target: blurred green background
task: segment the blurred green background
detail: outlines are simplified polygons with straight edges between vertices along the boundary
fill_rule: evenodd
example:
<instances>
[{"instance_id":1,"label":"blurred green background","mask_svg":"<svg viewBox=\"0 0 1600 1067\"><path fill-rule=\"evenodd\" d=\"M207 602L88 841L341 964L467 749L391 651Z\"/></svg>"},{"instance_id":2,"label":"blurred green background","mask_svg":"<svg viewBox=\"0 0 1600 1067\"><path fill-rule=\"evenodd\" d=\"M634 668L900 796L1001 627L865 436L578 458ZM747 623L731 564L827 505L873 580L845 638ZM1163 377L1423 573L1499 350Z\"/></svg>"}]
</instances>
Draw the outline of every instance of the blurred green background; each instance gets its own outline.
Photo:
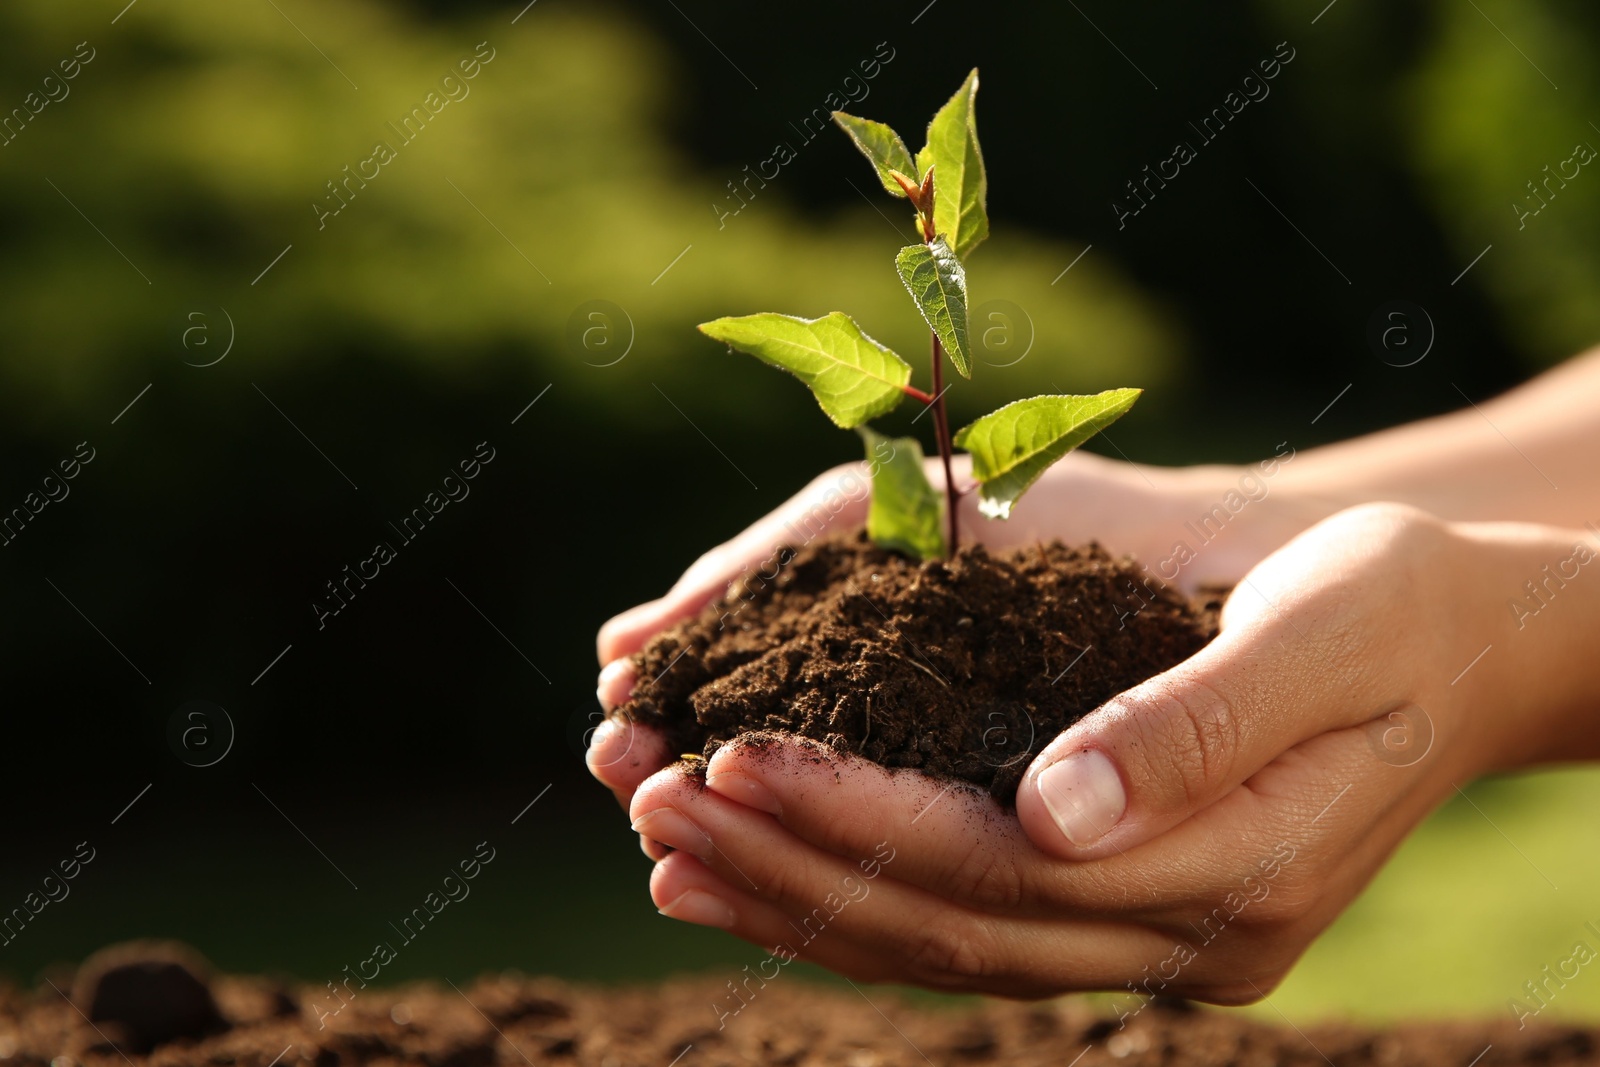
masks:
<instances>
[{"instance_id":1,"label":"blurred green background","mask_svg":"<svg viewBox=\"0 0 1600 1067\"><path fill-rule=\"evenodd\" d=\"M1145 386L1147 398L1099 447L1150 462L1240 460L1366 431L1483 398L1589 345L1600 332L1600 178L1585 170L1519 226L1527 185L1600 135L1596 8L1572 0L1004 5L822 2L765 11L721 0L499 3L12 1L0 9L1 225L0 508L16 506L83 440L97 457L0 555L10 857L0 872L0 906L20 901L82 839L98 852L71 892L0 949L0 969L20 979L128 936L180 936L227 969L278 971L321 982L355 961L482 839L498 850L470 901L448 910L385 974L396 980L504 967L610 981L743 966L754 950L655 916L632 833L580 766L581 736L594 721L592 632L609 613L661 591L690 559L856 449L790 380L697 339L690 324L722 313L847 310L890 346L917 351L922 334L888 262L910 227L840 134L807 135L806 117L838 104L912 132L976 64L995 235L970 264L974 302L998 312L978 376L949 394L958 421L1032 390ZM1272 999L1293 1017L1497 1012L1598 917L1592 826L1600 778L1568 771L1477 785L1432 820ZM484 440L497 457L397 560L320 630L310 603ZM1282 41L1295 59L1125 227L1112 206ZM190 699L226 707L238 733L226 758L200 769L176 758L167 728ZM1438 336L1426 360L1398 368L1367 340L1373 313L1394 299L1425 307ZM1600 979L1581 977L1558 995L1551 1014L1600 1012ZM782 141L796 152L775 178L743 184ZM395 158L333 193L384 140ZM392 129L420 106L426 122L409 143Z\"/></svg>"}]
</instances>

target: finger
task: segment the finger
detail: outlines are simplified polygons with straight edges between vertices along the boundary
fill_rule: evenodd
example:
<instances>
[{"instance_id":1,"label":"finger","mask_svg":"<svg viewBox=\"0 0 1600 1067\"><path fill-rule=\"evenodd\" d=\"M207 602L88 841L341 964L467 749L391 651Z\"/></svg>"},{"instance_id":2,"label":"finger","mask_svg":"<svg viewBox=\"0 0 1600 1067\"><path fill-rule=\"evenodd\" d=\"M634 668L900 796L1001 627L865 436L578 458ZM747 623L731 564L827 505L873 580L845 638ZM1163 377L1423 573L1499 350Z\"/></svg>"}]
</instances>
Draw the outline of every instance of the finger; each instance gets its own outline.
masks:
<instances>
[{"instance_id":1,"label":"finger","mask_svg":"<svg viewBox=\"0 0 1600 1067\"><path fill-rule=\"evenodd\" d=\"M676 588L666 596L632 607L604 622L597 636L597 654L601 663L606 664L639 651L650 638L680 619L692 615L715 597L716 591L697 591L678 594Z\"/></svg>"},{"instance_id":2,"label":"finger","mask_svg":"<svg viewBox=\"0 0 1600 1067\"><path fill-rule=\"evenodd\" d=\"M708 763L706 785L722 797L777 817L783 828L812 846L857 863L873 856L882 842L893 841L896 879L973 908L1002 914L1050 915L1066 907L1090 914L1103 902L1126 903L1128 889L1104 871L1082 869L1038 853L1013 816L985 793L965 783L940 781L910 770L893 771L859 757L846 756L816 742L780 734L756 734L723 745Z\"/></svg>"},{"instance_id":3,"label":"finger","mask_svg":"<svg viewBox=\"0 0 1600 1067\"><path fill-rule=\"evenodd\" d=\"M637 678L636 671L630 658L625 657L613 660L602 669L597 680L596 696L603 709L608 713L614 708L626 702L631 697Z\"/></svg>"},{"instance_id":4,"label":"finger","mask_svg":"<svg viewBox=\"0 0 1600 1067\"><path fill-rule=\"evenodd\" d=\"M1003 809L990 795L965 782L940 781L910 770L892 771L859 757L841 755L815 742L780 734L755 734L722 746L708 764L706 786L720 796L776 816L785 829L815 847L852 861L868 860L883 841L892 841L896 851L895 878L941 897L987 913L1028 918L1053 917L1067 911L1083 919L1125 919L1166 915L1205 896L1208 882L1184 870L1160 880L1145 869L1137 852L1114 854L1094 864L1074 863L1041 853L1024 831L1014 812Z\"/></svg>"},{"instance_id":5,"label":"finger","mask_svg":"<svg viewBox=\"0 0 1600 1067\"><path fill-rule=\"evenodd\" d=\"M1016 811L1029 837L1050 855L1079 860L1129 849L1160 834L1225 795L1287 749L1320 733L1362 723L1407 696L1382 666L1394 659L1394 649L1378 649L1379 633L1408 632L1396 606L1384 598L1362 608L1347 591L1353 562L1345 548L1334 567L1322 547L1299 545L1255 571L1230 598L1221 635L1189 660L1122 694L1073 725L1041 751L1019 787Z\"/></svg>"},{"instance_id":6,"label":"finger","mask_svg":"<svg viewBox=\"0 0 1600 1067\"><path fill-rule=\"evenodd\" d=\"M646 857L654 861L661 861L672 855L674 850L641 834L640 839L640 849Z\"/></svg>"},{"instance_id":7,"label":"finger","mask_svg":"<svg viewBox=\"0 0 1600 1067\"><path fill-rule=\"evenodd\" d=\"M672 761L664 738L659 731L621 719L607 719L594 729L584 757L590 772L616 795L623 808L627 809L635 791L641 783Z\"/></svg>"},{"instance_id":8,"label":"finger","mask_svg":"<svg viewBox=\"0 0 1600 1067\"><path fill-rule=\"evenodd\" d=\"M857 463L835 468L821 475L779 507L729 541L711 549L694 562L664 597L626 610L601 626L596 647L602 664L639 651L650 637L682 618L690 616L727 590L728 583L741 573L769 559L783 546L799 547L832 528L864 521L870 489L866 465Z\"/></svg>"},{"instance_id":9,"label":"finger","mask_svg":"<svg viewBox=\"0 0 1600 1067\"><path fill-rule=\"evenodd\" d=\"M807 937L787 913L715 875L694 856L680 851L667 854L651 873L650 894L662 915L681 921L720 928L772 954L750 968L758 984L775 977L781 967L797 959L815 963L859 981L880 982L891 977L880 959L837 938ZM719 1020L724 1009L736 1014L740 1001L731 997L718 1008Z\"/></svg>"},{"instance_id":10,"label":"finger","mask_svg":"<svg viewBox=\"0 0 1600 1067\"><path fill-rule=\"evenodd\" d=\"M797 918L802 929L821 931L881 957L897 979L948 990L973 990L1019 996L1040 996L1071 989L1105 988L1124 981L1130 961L1156 951L1168 938L1133 925L1069 920L1002 918L973 911L896 880L892 869L898 853L887 840L872 861L857 863L810 846L780 826L774 818L729 801L682 774L670 771L653 777L637 792L632 812L637 830L694 855L723 880Z\"/></svg>"}]
</instances>

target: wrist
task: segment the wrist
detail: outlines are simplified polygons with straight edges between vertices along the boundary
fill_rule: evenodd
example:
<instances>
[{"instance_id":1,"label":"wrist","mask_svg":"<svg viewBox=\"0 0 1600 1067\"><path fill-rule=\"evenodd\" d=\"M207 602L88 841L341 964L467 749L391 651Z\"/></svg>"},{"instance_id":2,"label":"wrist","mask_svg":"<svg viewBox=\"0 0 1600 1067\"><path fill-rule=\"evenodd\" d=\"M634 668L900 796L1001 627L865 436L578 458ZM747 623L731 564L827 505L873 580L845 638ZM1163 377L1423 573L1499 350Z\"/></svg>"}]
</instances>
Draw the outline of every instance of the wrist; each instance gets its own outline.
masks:
<instances>
[{"instance_id":1,"label":"wrist","mask_svg":"<svg viewBox=\"0 0 1600 1067\"><path fill-rule=\"evenodd\" d=\"M1203 580L1236 581L1265 557L1311 527L1348 506L1349 502L1308 492L1291 477L1296 452L1286 443L1279 445L1276 453L1262 460L1245 464L1211 464L1162 470L1170 480L1163 486L1176 503L1172 517L1179 537L1198 546L1204 543L1206 552L1213 557Z\"/></svg>"},{"instance_id":2,"label":"wrist","mask_svg":"<svg viewBox=\"0 0 1600 1067\"><path fill-rule=\"evenodd\" d=\"M1453 527L1470 554L1467 564L1454 567L1466 598L1460 618L1480 620L1465 629L1471 636L1460 648L1469 658L1486 649L1476 667L1491 667L1472 685L1470 672L1449 685L1462 700L1463 714L1472 717L1483 744L1480 771L1504 771L1537 764L1600 758L1600 657L1595 654L1594 635L1600 632L1600 536L1593 531L1514 523L1471 523Z\"/></svg>"}]
</instances>

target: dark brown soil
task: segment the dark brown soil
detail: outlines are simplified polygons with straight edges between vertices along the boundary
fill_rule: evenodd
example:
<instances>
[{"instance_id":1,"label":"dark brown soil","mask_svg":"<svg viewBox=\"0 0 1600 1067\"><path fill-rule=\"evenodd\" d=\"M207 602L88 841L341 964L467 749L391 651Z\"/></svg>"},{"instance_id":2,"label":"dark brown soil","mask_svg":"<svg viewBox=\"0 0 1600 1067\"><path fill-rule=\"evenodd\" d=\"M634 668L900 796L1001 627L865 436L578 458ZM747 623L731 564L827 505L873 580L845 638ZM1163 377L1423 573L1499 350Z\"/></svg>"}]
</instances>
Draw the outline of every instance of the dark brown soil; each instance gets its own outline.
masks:
<instances>
[{"instance_id":1,"label":"dark brown soil","mask_svg":"<svg viewBox=\"0 0 1600 1067\"><path fill-rule=\"evenodd\" d=\"M1112 697L1191 656L1216 634L1217 600L1196 604L1152 580L1131 561L1114 559L1097 545L1069 548L1056 542L993 555L980 546L963 548L952 560L917 563L877 547L858 532L782 551L743 579L740 589L657 637L634 659L639 681L630 700L613 713L665 730L672 752L710 755L723 743L743 733L776 730L801 735L893 768L907 768L974 783L1009 805L1032 755L1063 729Z\"/></svg>"},{"instance_id":2,"label":"dark brown soil","mask_svg":"<svg viewBox=\"0 0 1600 1067\"><path fill-rule=\"evenodd\" d=\"M74 985L65 975L35 990L0 989L0 1061L16 1067L218 1067L323 1067L413 1064L437 1067L1063 1067L1195 1067L1206 1065L1337 1067L1498 1067L1592 1063L1597 1059L1595 1030L1533 1023L1520 1032L1509 1017L1478 1024L1413 1025L1382 1031L1344 1025L1291 1028L1177 1003L1153 1002L1121 1023L1075 999L1033 1004L994 1002L936 1010L919 1009L880 989L829 991L790 976L739 984L745 1000L734 999L728 978L745 979L743 972L646 988L615 990L576 988L556 981L497 975L453 988L429 984L387 989L351 987L341 1012L319 1016L338 1002L325 987L298 987L257 978L215 978L208 985L225 1018L224 1032L170 1036L146 1054L125 1043L115 1023L91 1023L64 991Z\"/></svg>"}]
</instances>

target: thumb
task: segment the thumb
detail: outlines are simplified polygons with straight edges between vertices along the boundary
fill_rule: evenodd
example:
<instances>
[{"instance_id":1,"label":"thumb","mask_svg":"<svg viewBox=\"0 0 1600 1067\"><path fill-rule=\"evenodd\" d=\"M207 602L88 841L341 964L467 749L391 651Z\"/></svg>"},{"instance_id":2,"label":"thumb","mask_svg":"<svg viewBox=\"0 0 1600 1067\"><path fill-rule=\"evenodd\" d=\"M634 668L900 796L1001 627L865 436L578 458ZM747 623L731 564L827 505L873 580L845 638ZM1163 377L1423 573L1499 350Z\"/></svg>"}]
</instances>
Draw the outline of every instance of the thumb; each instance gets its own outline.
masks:
<instances>
[{"instance_id":1,"label":"thumb","mask_svg":"<svg viewBox=\"0 0 1600 1067\"><path fill-rule=\"evenodd\" d=\"M1308 610L1286 614L1269 610L1250 613L1190 659L1109 701L1061 734L1037 755L1017 792L1017 813L1029 838L1044 852L1066 859L1090 859L1128 849L1153 838L1221 798L1291 747L1326 731L1362 723L1373 714L1359 689L1347 642L1332 640L1308 619Z\"/></svg>"}]
</instances>

